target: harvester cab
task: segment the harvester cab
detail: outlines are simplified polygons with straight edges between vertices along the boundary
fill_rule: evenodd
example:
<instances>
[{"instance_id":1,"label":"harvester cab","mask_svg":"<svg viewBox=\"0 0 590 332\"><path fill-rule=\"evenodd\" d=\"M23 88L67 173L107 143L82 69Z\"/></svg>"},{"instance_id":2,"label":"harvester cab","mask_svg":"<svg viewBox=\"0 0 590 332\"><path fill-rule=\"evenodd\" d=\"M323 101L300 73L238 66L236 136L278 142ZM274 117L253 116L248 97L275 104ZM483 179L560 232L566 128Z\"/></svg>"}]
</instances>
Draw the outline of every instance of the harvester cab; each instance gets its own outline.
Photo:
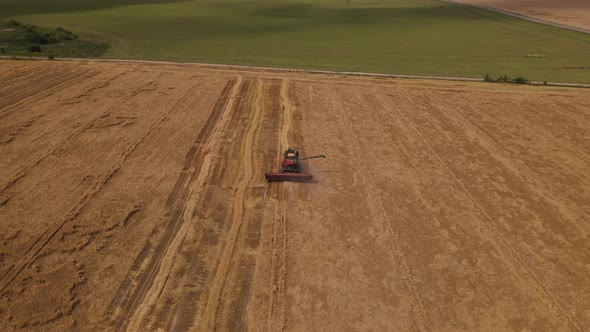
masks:
<instances>
[{"instance_id":1,"label":"harvester cab","mask_svg":"<svg viewBox=\"0 0 590 332\"><path fill-rule=\"evenodd\" d=\"M290 148L285 151L283 155L283 159L281 163L281 172L298 172L299 170L299 151Z\"/></svg>"},{"instance_id":2,"label":"harvester cab","mask_svg":"<svg viewBox=\"0 0 590 332\"><path fill-rule=\"evenodd\" d=\"M266 179L269 181L287 181L308 182L313 180L313 175L306 173L301 173L300 162L306 160L318 158L326 158L326 155L319 155L302 158L299 158L299 151L291 148L288 148L283 154L283 159L281 163L280 173L266 173Z\"/></svg>"}]
</instances>

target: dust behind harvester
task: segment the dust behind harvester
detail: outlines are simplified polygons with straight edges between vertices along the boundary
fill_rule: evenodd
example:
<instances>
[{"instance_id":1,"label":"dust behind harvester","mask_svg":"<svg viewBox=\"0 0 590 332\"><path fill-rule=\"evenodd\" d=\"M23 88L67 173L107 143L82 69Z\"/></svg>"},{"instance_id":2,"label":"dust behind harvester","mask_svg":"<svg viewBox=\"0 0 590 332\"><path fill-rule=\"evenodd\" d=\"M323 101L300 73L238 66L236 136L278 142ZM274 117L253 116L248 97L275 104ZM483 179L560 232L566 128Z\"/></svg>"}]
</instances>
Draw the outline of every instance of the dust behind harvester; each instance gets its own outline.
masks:
<instances>
[{"instance_id":1,"label":"dust behind harvester","mask_svg":"<svg viewBox=\"0 0 590 332\"><path fill-rule=\"evenodd\" d=\"M281 167L280 172L276 173L266 173L266 179L269 181L286 181L307 182L313 180L313 175L306 173L301 173L301 167L300 162L306 160L318 158L326 158L326 155L319 155L302 158L299 158L299 151L294 149L288 148L283 155L283 159L281 162Z\"/></svg>"}]
</instances>

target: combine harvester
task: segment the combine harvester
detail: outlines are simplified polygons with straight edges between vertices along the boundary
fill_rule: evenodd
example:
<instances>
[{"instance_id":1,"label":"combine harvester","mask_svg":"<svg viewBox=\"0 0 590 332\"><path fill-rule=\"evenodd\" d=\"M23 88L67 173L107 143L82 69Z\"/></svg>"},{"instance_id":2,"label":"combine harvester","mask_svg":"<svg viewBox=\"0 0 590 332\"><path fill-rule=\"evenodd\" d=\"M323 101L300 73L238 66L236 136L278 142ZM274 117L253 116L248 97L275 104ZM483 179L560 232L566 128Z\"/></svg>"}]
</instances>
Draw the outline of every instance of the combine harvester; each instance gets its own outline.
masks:
<instances>
[{"instance_id":1,"label":"combine harvester","mask_svg":"<svg viewBox=\"0 0 590 332\"><path fill-rule=\"evenodd\" d=\"M281 163L281 167L280 172L276 173L266 173L266 179L269 181L285 181L308 182L313 181L313 175L306 173L301 173L300 162L306 160L318 158L326 158L326 155L319 155L302 158L299 158L299 151L289 148L283 153L283 159Z\"/></svg>"}]
</instances>

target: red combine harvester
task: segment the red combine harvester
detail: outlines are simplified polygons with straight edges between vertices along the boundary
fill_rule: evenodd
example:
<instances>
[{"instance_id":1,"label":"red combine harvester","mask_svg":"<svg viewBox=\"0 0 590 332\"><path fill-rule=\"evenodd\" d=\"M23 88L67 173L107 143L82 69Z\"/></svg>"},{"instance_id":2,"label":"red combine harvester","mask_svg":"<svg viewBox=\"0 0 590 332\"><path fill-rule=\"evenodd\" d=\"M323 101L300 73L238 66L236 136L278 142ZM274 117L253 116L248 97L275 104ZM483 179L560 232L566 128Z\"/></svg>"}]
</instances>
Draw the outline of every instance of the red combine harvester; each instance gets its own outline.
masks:
<instances>
[{"instance_id":1,"label":"red combine harvester","mask_svg":"<svg viewBox=\"0 0 590 332\"><path fill-rule=\"evenodd\" d=\"M281 168L279 173L266 173L266 179L269 181L285 181L308 182L313 180L313 175L306 173L301 173L300 170L301 170L299 162L312 159L319 158L326 158L326 155L319 155L302 158L299 158L299 151L289 148L283 153L283 159L281 163Z\"/></svg>"}]
</instances>

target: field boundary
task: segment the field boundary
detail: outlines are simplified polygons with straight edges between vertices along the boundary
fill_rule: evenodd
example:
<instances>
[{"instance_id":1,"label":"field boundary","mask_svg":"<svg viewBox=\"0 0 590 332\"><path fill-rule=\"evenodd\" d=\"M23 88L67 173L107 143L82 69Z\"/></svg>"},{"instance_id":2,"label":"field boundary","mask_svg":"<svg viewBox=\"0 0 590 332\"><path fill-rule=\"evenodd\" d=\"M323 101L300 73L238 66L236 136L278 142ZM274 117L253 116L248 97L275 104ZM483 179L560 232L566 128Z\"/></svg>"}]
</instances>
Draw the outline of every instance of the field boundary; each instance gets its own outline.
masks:
<instances>
[{"instance_id":1,"label":"field boundary","mask_svg":"<svg viewBox=\"0 0 590 332\"><path fill-rule=\"evenodd\" d=\"M483 5L474 4L466 3L460 1L454 0L441 0L449 3L461 5L468 6L491 11L507 15L532 22L556 27L587 34L590 34L590 29L587 29L546 20L532 17L514 12Z\"/></svg>"},{"instance_id":2,"label":"field boundary","mask_svg":"<svg viewBox=\"0 0 590 332\"><path fill-rule=\"evenodd\" d=\"M250 66L226 64L205 63L197 62L177 62L171 61L149 60L116 59L84 58L56 58L49 60L43 57L0 56L0 59L11 60L28 60L84 62L130 63L160 64L165 65L187 65L205 68L261 71L299 73L333 75L359 76L364 77L391 78L410 79L451 81L485 82L483 78L463 77L439 76L397 74L393 74L369 72L339 71L312 69L300 69L276 67L256 66ZM564 87L585 88L590 88L590 84L559 82L552 82L530 81L529 85L538 85Z\"/></svg>"}]
</instances>

